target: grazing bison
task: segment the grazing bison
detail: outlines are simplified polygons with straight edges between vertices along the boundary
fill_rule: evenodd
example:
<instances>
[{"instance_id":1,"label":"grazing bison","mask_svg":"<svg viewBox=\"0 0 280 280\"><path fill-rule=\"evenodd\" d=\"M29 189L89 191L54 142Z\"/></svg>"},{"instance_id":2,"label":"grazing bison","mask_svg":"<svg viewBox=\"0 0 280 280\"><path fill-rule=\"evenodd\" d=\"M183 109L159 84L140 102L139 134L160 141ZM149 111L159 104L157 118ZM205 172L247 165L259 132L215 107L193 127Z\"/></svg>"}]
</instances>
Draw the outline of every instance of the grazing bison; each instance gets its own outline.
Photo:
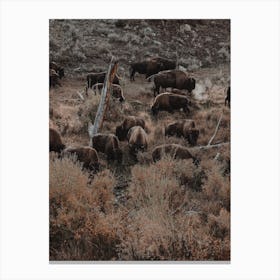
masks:
<instances>
[{"instance_id":1,"label":"grazing bison","mask_svg":"<svg viewBox=\"0 0 280 280\"><path fill-rule=\"evenodd\" d=\"M64 77L64 68L63 68L56 63L54 62L50 62L49 67L51 69L55 70L57 73L60 79L63 77Z\"/></svg>"},{"instance_id":2,"label":"grazing bison","mask_svg":"<svg viewBox=\"0 0 280 280\"><path fill-rule=\"evenodd\" d=\"M146 78L150 77L150 76L164 70L176 69L176 62L164 58L158 57L153 57L155 58L150 58L144 61L140 62L132 63L130 66L130 81L134 80L135 73L137 72L140 74L146 74Z\"/></svg>"},{"instance_id":3,"label":"grazing bison","mask_svg":"<svg viewBox=\"0 0 280 280\"><path fill-rule=\"evenodd\" d=\"M107 72L101 72L97 73L91 73L87 74L87 88L92 88L92 86L98 83L104 83L106 75ZM119 77L116 75L115 75L113 80L113 84L120 84Z\"/></svg>"},{"instance_id":4,"label":"grazing bison","mask_svg":"<svg viewBox=\"0 0 280 280\"><path fill-rule=\"evenodd\" d=\"M164 144L154 148L154 149L152 152L152 157L154 162L155 162L161 159L165 154L170 156L175 159L192 159L196 162L197 160L190 152L186 147L176 144Z\"/></svg>"},{"instance_id":5,"label":"grazing bison","mask_svg":"<svg viewBox=\"0 0 280 280\"><path fill-rule=\"evenodd\" d=\"M164 89L168 88L168 87L180 89L186 89L191 93L194 88L195 90L195 86L196 82L195 79L189 76L186 72L179 70L170 70L168 71L160 72L154 76L154 93L155 97L159 93L160 87Z\"/></svg>"},{"instance_id":6,"label":"grazing bison","mask_svg":"<svg viewBox=\"0 0 280 280\"><path fill-rule=\"evenodd\" d=\"M65 148L65 146L62 141L61 137L58 131L52 128L49 128L49 149L50 153L52 151L59 153Z\"/></svg>"},{"instance_id":7,"label":"grazing bison","mask_svg":"<svg viewBox=\"0 0 280 280\"><path fill-rule=\"evenodd\" d=\"M179 110L182 108L185 113L189 113L190 112L188 106L190 103L187 97L180 95L166 92L159 95L155 98L151 108L152 114L155 115L160 111L167 111L172 113L175 110Z\"/></svg>"},{"instance_id":8,"label":"grazing bison","mask_svg":"<svg viewBox=\"0 0 280 280\"><path fill-rule=\"evenodd\" d=\"M140 74L146 74L147 72L147 61L142 61L144 62L140 62L132 63L130 66L130 70L129 68L130 74L130 80L133 81L136 79L134 77L136 72L138 72Z\"/></svg>"},{"instance_id":9,"label":"grazing bison","mask_svg":"<svg viewBox=\"0 0 280 280\"><path fill-rule=\"evenodd\" d=\"M55 70L51 69L49 71L49 87L52 88L50 87L55 87L57 85L61 86L60 82L59 81L59 76Z\"/></svg>"},{"instance_id":10,"label":"grazing bison","mask_svg":"<svg viewBox=\"0 0 280 280\"><path fill-rule=\"evenodd\" d=\"M141 151L142 152L147 150L147 135L143 128L140 126L134 126L128 131L127 138L129 146L129 150L131 154L136 155L138 151Z\"/></svg>"},{"instance_id":11,"label":"grazing bison","mask_svg":"<svg viewBox=\"0 0 280 280\"><path fill-rule=\"evenodd\" d=\"M120 85L116 84L112 84L112 95L114 98L118 98L120 102L124 102L125 100L125 98L123 94L123 91ZM100 95L101 94L100 90L102 89L104 84L102 83L98 83L93 86L93 90L95 90L96 86L99 90ZM96 95L96 90L95 93Z\"/></svg>"},{"instance_id":12,"label":"grazing bison","mask_svg":"<svg viewBox=\"0 0 280 280\"><path fill-rule=\"evenodd\" d=\"M98 171L99 169L99 160L97 152L95 149L87 146L84 146L80 147L70 147L66 148L63 152L63 155L71 154L75 154L77 156L77 160L81 162L83 164L83 168L85 168L91 171Z\"/></svg>"},{"instance_id":13,"label":"grazing bison","mask_svg":"<svg viewBox=\"0 0 280 280\"><path fill-rule=\"evenodd\" d=\"M113 134L103 134L99 133L95 135L94 135L92 139L92 147L98 151L106 154L108 160L117 160L120 164L122 161L122 152L119 146L119 141L117 137Z\"/></svg>"},{"instance_id":14,"label":"grazing bison","mask_svg":"<svg viewBox=\"0 0 280 280\"><path fill-rule=\"evenodd\" d=\"M120 125L116 127L116 135L120 141L124 141L126 139L129 129L134 126L141 126L144 130L145 126L145 122L143 118L133 116L129 116L125 118L121 125Z\"/></svg>"},{"instance_id":15,"label":"grazing bison","mask_svg":"<svg viewBox=\"0 0 280 280\"><path fill-rule=\"evenodd\" d=\"M228 107L230 107L230 85L227 89L227 94L225 100L225 107L228 103Z\"/></svg>"},{"instance_id":16,"label":"grazing bison","mask_svg":"<svg viewBox=\"0 0 280 280\"><path fill-rule=\"evenodd\" d=\"M196 145L199 134L199 130L195 128L195 122L192 120L181 120L183 121L178 121L168 124L166 128L165 129L165 135L168 136L172 136L183 137L188 141L190 145Z\"/></svg>"}]
</instances>

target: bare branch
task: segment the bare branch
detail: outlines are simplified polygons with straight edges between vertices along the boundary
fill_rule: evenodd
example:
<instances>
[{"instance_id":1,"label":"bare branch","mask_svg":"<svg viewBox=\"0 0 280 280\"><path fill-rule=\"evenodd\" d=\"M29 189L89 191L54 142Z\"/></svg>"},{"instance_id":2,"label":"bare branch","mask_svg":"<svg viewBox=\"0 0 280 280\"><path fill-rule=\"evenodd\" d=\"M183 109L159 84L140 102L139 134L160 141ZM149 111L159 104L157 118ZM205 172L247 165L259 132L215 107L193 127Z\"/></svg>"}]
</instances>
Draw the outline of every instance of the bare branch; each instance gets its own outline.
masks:
<instances>
[{"instance_id":1,"label":"bare branch","mask_svg":"<svg viewBox=\"0 0 280 280\"><path fill-rule=\"evenodd\" d=\"M81 100L84 101L85 100L82 94L84 92L81 92L77 91L77 93Z\"/></svg>"},{"instance_id":2,"label":"bare branch","mask_svg":"<svg viewBox=\"0 0 280 280\"><path fill-rule=\"evenodd\" d=\"M216 135L220 124L221 120L223 116L223 113L222 113L216 127L215 131L213 135L209 141L207 145L208 146L210 146Z\"/></svg>"},{"instance_id":3,"label":"bare branch","mask_svg":"<svg viewBox=\"0 0 280 280\"><path fill-rule=\"evenodd\" d=\"M225 143L221 143L212 145L200 146L189 148L189 150L205 150L213 148L217 148L228 145L231 143L229 142L223 142Z\"/></svg>"}]
</instances>

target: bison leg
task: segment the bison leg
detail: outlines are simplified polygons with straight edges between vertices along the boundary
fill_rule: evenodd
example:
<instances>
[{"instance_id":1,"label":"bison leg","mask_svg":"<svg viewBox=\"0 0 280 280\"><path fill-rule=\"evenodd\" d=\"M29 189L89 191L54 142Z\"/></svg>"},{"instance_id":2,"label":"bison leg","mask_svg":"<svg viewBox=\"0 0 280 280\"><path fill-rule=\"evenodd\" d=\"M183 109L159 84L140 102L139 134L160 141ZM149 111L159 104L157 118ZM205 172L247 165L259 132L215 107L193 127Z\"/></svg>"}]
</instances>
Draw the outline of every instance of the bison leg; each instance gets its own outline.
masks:
<instances>
[{"instance_id":1,"label":"bison leg","mask_svg":"<svg viewBox=\"0 0 280 280\"><path fill-rule=\"evenodd\" d=\"M130 81L135 81L135 77L134 79L135 74L135 70L133 68L130 75Z\"/></svg>"},{"instance_id":2,"label":"bison leg","mask_svg":"<svg viewBox=\"0 0 280 280\"><path fill-rule=\"evenodd\" d=\"M154 91L154 97L159 94L159 89L160 87L159 86L155 86Z\"/></svg>"}]
</instances>

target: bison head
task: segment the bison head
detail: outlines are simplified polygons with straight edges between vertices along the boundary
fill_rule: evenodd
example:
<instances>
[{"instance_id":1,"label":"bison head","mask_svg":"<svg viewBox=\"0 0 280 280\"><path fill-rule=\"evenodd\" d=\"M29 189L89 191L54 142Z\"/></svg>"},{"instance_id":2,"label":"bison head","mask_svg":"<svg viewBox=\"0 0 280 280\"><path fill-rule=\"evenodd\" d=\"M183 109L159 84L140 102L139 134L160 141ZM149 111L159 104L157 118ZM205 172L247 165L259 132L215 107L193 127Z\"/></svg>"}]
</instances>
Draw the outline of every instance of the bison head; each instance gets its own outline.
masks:
<instances>
[{"instance_id":1,"label":"bison head","mask_svg":"<svg viewBox=\"0 0 280 280\"><path fill-rule=\"evenodd\" d=\"M185 89L186 88L191 94L192 90L193 90L195 89L196 81L194 78L189 78L188 80L187 78L186 85Z\"/></svg>"},{"instance_id":2,"label":"bison head","mask_svg":"<svg viewBox=\"0 0 280 280\"><path fill-rule=\"evenodd\" d=\"M193 146L197 144L197 140L199 135L199 130L197 129L191 129L187 134L187 139L190 144L191 145Z\"/></svg>"},{"instance_id":3,"label":"bison head","mask_svg":"<svg viewBox=\"0 0 280 280\"><path fill-rule=\"evenodd\" d=\"M127 132L123 127L122 125L118 126L116 128L116 133L115 133L118 138L120 141L124 141L126 138Z\"/></svg>"}]
</instances>

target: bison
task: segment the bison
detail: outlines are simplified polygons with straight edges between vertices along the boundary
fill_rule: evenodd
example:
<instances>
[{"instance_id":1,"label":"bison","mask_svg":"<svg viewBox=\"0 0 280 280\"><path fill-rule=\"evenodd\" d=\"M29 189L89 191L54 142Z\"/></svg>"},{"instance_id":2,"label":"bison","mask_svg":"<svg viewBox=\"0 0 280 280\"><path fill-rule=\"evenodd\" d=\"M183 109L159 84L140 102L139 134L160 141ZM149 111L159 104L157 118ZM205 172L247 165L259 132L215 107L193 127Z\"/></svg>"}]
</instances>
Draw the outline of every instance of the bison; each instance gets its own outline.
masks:
<instances>
[{"instance_id":1,"label":"bison","mask_svg":"<svg viewBox=\"0 0 280 280\"><path fill-rule=\"evenodd\" d=\"M126 139L129 129L134 126L141 126L144 130L145 126L145 122L143 118L133 116L129 116L125 118L121 125L120 125L116 127L116 135L120 141L124 141Z\"/></svg>"},{"instance_id":2,"label":"bison","mask_svg":"<svg viewBox=\"0 0 280 280\"><path fill-rule=\"evenodd\" d=\"M228 103L228 107L230 107L230 85L227 89L227 94L225 100L225 107Z\"/></svg>"},{"instance_id":3,"label":"bison","mask_svg":"<svg viewBox=\"0 0 280 280\"><path fill-rule=\"evenodd\" d=\"M134 78L136 71L140 74L146 74L146 78L150 77L152 75L164 70L175 69L176 67L176 62L164 58L158 57L153 57L155 58L150 58L144 61L140 62L132 63L130 66L130 80L134 82Z\"/></svg>"},{"instance_id":4,"label":"bison","mask_svg":"<svg viewBox=\"0 0 280 280\"><path fill-rule=\"evenodd\" d=\"M65 146L62 141L61 137L58 131L52 128L49 128L49 150L50 152L53 151L57 153L61 153L61 152L65 147Z\"/></svg>"},{"instance_id":5,"label":"bison","mask_svg":"<svg viewBox=\"0 0 280 280\"><path fill-rule=\"evenodd\" d=\"M59 81L59 76L55 70L51 69L49 71L49 87L52 88L50 87L55 87L57 85L61 86L60 82Z\"/></svg>"},{"instance_id":6,"label":"bison","mask_svg":"<svg viewBox=\"0 0 280 280\"><path fill-rule=\"evenodd\" d=\"M181 120L183 121L178 121L168 124L166 128L165 129L165 135L168 136L172 136L183 137L188 141L190 145L196 145L199 134L199 130L195 128L195 122L192 120Z\"/></svg>"},{"instance_id":7,"label":"bison","mask_svg":"<svg viewBox=\"0 0 280 280\"><path fill-rule=\"evenodd\" d=\"M104 83L107 72L100 72L98 73L88 73L86 78L87 80L87 89L90 88L92 88L92 86L98 83ZM119 77L116 75L115 75L113 80L113 84L120 84Z\"/></svg>"},{"instance_id":8,"label":"bison","mask_svg":"<svg viewBox=\"0 0 280 280\"><path fill-rule=\"evenodd\" d=\"M49 67L51 69L55 70L57 73L60 79L63 77L64 77L64 68L60 66L56 63L54 62L50 62Z\"/></svg>"},{"instance_id":9,"label":"bison","mask_svg":"<svg viewBox=\"0 0 280 280\"><path fill-rule=\"evenodd\" d=\"M122 161L122 151L121 151L118 138L113 134L105 134L99 133L95 135L94 135L92 139L92 147L98 151L106 154L108 160L117 160L120 164Z\"/></svg>"},{"instance_id":10,"label":"bison","mask_svg":"<svg viewBox=\"0 0 280 280\"><path fill-rule=\"evenodd\" d=\"M188 106L191 104L186 96L165 92L167 93L162 93L155 98L151 108L152 114L155 115L160 111L167 111L172 113L174 110L178 110L183 109L184 113L188 113L190 112Z\"/></svg>"},{"instance_id":11,"label":"bison","mask_svg":"<svg viewBox=\"0 0 280 280\"><path fill-rule=\"evenodd\" d=\"M116 84L112 84L112 95L114 98L118 98L120 102L124 102L125 100L125 98L123 94L123 91L120 85ZM104 84L102 83L98 83L93 86L93 90L95 90L95 88L102 89ZM96 92L95 93L96 95Z\"/></svg>"},{"instance_id":12,"label":"bison","mask_svg":"<svg viewBox=\"0 0 280 280\"><path fill-rule=\"evenodd\" d=\"M138 151L141 151L142 152L147 150L147 135L143 128L140 126L134 126L128 131L127 138L129 146L129 150L132 155L136 155Z\"/></svg>"},{"instance_id":13,"label":"bison","mask_svg":"<svg viewBox=\"0 0 280 280\"><path fill-rule=\"evenodd\" d=\"M176 144L164 144L154 148L154 149L152 152L152 157L154 162L155 162L161 159L165 154L170 156L175 159L193 159L194 162L197 162L197 160L186 147Z\"/></svg>"},{"instance_id":14,"label":"bison","mask_svg":"<svg viewBox=\"0 0 280 280\"><path fill-rule=\"evenodd\" d=\"M100 163L99 165L99 160L97 152L94 148L86 146L83 146L79 147L70 147L66 148L63 152L63 155L67 155L72 154L76 155L78 161L79 161L83 164L83 168L87 169L91 171L98 171L99 169Z\"/></svg>"},{"instance_id":15,"label":"bison","mask_svg":"<svg viewBox=\"0 0 280 280\"><path fill-rule=\"evenodd\" d=\"M195 86L196 82L195 79L191 77L185 72L181 70L171 70L167 71L164 71L159 73L154 76L154 95L155 97L159 93L160 87L164 89L168 88L168 87L180 89L187 89L190 94L194 88L195 90Z\"/></svg>"}]
</instances>

